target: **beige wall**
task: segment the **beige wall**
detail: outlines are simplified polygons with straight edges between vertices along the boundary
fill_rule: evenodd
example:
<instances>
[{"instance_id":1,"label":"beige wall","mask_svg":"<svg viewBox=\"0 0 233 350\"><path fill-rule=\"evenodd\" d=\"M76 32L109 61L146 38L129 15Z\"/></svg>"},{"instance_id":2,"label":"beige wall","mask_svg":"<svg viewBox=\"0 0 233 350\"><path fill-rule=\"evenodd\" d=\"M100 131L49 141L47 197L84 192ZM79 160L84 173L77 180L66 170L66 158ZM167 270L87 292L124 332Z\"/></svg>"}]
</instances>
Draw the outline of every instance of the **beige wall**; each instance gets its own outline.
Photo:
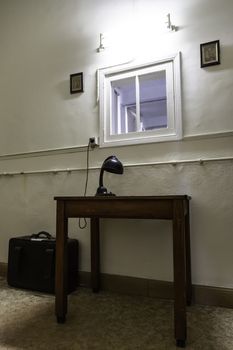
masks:
<instances>
[{"instance_id":1,"label":"beige wall","mask_svg":"<svg viewBox=\"0 0 233 350\"><path fill-rule=\"evenodd\" d=\"M130 0L114 1L55 0L49 1L10 0L0 4L0 39L1 45L0 68L0 230L0 262L7 262L8 240L13 236L32 233L43 229L55 233L55 195L82 195L84 190L86 157L85 146L90 136L98 136L98 108L96 100L96 69L133 60L152 60L180 51L182 55L182 98L184 137L183 141L107 149L96 149L90 153L90 176L88 194L94 194L98 183L99 167L105 157L113 153L119 157L125 166L124 176L106 175L106 183L119 195L191 194L192 264L194 283L233 288L231 248L232 244L233 170L232 158L233 140L233 64L232 19L233 3L227 0L188 1L183 0L169 1ZM104 272L166 280L172 280L171 227L168 222L116 221L103 222L102 259L102 268ZM221 51L221 65L204 69L200 68L199 50L200 43L220 39ZM70 235L80 240L81 258L81 270L90 270L88 229L81 232L75 219L70 221ZM85 92L79 95L69 95L69 73L84 72ZM97 53L100 32L108 33L109 48L101 53ZM78 168L79 170L71 172L25 174L10 176L9 173L42 171ZM170 11L172 22L180 28L176 33L167 33L164 23ZM201 164L195 159L217 159ZM160 163L177 162L177 166ZM185 163L191 159L194 163Z\"/></svg>"}]
</instances>

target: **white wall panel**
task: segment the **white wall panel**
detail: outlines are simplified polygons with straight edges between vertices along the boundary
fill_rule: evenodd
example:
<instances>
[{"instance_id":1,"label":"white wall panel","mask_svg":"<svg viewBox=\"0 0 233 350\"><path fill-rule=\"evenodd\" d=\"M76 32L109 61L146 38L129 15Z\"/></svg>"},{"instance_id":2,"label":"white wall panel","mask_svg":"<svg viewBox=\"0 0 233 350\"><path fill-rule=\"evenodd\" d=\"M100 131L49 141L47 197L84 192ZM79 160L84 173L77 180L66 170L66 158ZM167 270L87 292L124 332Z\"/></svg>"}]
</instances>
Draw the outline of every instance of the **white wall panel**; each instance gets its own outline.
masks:
<instances>
[{"instance_id":1,"label":"white wall panel","mask_svg":"<svg viewBox=\"0 0 233 350\"><path fill-rule=\"evenodd\" d=\"M232 23L233 2L228 0L188 0L123 0L119 1L99 0L42 0L10 0L0 2L0 40L1 44L0 67L0 262L7 262L9 237L45 230L55 233L55 204L53 197L59 195L83 195L85 180L86 151L83 147L91 136L98 136L98 108L96 100L96 69L128 61L153 60L181 51L182 57L182 98L184 137L183 141L104 149L96 149L90 153L90 174L88 194L94 194L98 184L99 169L105 157L115 153L126 166L124 176L106 175L105 181L117 194L127 195L188 194L192 196L191 206L192 266L194 283L233 288L232 266L233 188L233 165L231 160L194 163L152 165L157 163L216 158L233 158L233 52ZM110 220L102 223L102 268L104 272L172 281L171 226L168 222L137 222L120 220L113 224ZM200 69L200 43L220 39L221 55L221 65ZM76 220L70 220L70 235L79 239L81 252L80 265L82 270L90 270L89 237L88 229L80 231ZM70 96L69 91L69 75L76 72L84 72L84 93ZM100 31L108 35L108 48L103 52L97 53ZM75 168L81 170L70 172L28 174L11 176L10 173L63 170ZM165 23L167 13L171 13L171 20L180 29L176 32L166 32ZM53 150L38 155L26 152ZM134 237L134 249L132 249L132 237ZM72 149L63 152L68 146Z\"/></svg>"}]
</instances>

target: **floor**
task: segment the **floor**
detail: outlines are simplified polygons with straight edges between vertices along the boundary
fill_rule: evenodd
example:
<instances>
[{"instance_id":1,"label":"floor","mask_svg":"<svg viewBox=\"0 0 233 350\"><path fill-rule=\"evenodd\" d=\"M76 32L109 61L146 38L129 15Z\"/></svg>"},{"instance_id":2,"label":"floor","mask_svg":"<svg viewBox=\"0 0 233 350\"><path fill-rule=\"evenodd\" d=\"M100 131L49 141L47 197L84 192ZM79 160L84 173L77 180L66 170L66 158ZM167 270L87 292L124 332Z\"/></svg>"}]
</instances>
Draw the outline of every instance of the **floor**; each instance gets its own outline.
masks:
<instances>
[{"instance_id":1,"label":"floor","mask_svg":"<svg viewBox=\"0 0 233 350\"><path fill-rule=\"evenodd\" d=\"M103 292L94 295L89 289L79 288L76 292L69 296L69 310L66 324L57 324L54 314L54 296L40 293L9 288L4 279L0 277L0 349L15 350L19 349L70 350L171 350L176 349L173 333L173 301L137 296L129 296ZM188 322L188 336L186 349L195 350L233 350L233 309L195 305L188 308L187 314Z\"/></svg>"}]
</instances>

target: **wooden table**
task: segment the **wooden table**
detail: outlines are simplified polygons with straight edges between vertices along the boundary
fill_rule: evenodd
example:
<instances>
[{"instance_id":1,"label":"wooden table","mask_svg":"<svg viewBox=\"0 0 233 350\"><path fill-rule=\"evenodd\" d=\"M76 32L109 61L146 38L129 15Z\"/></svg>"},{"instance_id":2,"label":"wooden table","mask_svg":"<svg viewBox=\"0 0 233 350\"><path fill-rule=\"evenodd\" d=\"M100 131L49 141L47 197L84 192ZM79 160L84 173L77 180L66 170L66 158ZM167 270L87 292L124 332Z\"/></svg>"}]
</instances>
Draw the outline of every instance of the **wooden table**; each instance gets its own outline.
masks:
<instances>
[{"instance_id":1,"label":"wooden table","mask_svg":"<svg viewBox=\"0 0 233 350\"><path fill-rule=\"evenodd\" d=\"M56 275L55 294L56 316L58 323L64 323L66 318L67 308L67 250L68 218L87 217L91 219L91 267L92 287L94 292L98 292L100 288L100 267L99 232L99 218L152 219L172 220L173 224L173 258L174 280L174 325L176 344L180 347L185 347L186 337L186 305L191 304L191 271L190 248L189 207L189 203L190 197L186 195L172 195L170 196L117 196L75 197L55 197L57 204L56 241Z\"/></svg>"}]
</instances>

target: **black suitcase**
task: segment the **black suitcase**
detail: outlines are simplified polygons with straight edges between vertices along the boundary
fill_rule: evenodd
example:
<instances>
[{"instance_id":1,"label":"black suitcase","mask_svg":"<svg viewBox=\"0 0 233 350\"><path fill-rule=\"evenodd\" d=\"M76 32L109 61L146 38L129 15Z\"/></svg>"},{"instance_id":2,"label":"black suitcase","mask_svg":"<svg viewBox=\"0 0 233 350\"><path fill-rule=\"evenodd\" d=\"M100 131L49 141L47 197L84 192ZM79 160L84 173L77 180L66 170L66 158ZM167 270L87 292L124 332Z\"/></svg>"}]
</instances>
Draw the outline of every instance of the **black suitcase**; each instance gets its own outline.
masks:
<instances>
[{"instance_id":1,"label":"black suitcase","mask_svg":"<svg viewBox=\"0 0 233 350\"><path fill-rule=\"evenodd\" d=\"M8 285L15 287L28 289L42 292L51 293L55 293L55 263L56 243L56 239L52 237L49 233L43 231L36 234L9 239L8 267L7 276ZM67 250L68 279L67 284L67 292L70 293L76 289L78 283L77 279L78 273L78 240L74 239L68 239Z\"/></svg>"}]
</instances>

